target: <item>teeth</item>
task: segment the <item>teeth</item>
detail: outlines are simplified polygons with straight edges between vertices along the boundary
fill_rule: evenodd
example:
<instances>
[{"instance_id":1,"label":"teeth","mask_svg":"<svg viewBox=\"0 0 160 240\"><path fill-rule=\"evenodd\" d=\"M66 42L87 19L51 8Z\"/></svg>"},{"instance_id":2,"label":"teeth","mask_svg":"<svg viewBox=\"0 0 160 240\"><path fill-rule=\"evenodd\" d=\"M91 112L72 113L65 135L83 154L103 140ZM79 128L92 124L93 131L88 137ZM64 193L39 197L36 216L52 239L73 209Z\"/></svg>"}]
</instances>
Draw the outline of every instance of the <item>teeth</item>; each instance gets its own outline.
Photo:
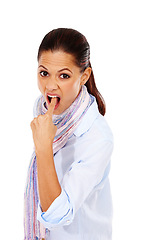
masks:
<instances>
[{"instance_id":1,"label":"teeth","mask_svg":"<svg viewBox=\"0 0 160 240\"><path fill-rule=\"evenodd\" d=\"M52 98L56 98L58 96L54 96L48 95L48 97Z\"/></svg>"}]
</instances>

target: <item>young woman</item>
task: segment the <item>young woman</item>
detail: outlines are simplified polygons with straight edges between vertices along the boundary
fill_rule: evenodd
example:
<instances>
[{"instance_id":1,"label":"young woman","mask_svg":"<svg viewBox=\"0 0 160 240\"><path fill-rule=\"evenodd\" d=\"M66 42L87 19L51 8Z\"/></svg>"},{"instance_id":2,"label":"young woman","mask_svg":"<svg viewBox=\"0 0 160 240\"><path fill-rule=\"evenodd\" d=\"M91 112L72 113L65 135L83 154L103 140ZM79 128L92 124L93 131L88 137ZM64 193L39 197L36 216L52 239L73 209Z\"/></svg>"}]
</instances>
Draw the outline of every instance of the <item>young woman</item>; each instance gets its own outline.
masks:
<instances>
[{"instance_id":1,"label":"young woman","mask_svg":"<svg viewBox=\"0 0 160 240\"><path fill-rule=\"evenodd\" d=\"M31 161L28 172L27 184L25 194L25 239L68 240L111 240L112 230L112 209L111 196L108 176L110 168L110 160L113 148L113 138L112 133L104 117L105 111L105 104L103 99L96 87L93 72L90 61L90 47L85 37L77 31L72 29L60 28L49 32L43 39L38 52L38 86L42 94L36 101L34 108L34 118L31 124L35 149Z\"/></svg>"}]
</instances>

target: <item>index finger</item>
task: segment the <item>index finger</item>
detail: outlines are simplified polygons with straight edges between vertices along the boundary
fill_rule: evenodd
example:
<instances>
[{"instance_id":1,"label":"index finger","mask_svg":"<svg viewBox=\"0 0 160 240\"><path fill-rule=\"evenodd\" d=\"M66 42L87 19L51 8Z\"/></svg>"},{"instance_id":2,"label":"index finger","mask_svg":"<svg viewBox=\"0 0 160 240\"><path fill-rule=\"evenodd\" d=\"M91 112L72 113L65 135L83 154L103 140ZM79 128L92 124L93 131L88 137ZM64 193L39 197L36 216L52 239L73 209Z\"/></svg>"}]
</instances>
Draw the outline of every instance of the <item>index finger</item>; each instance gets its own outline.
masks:
<instances>
[{"instance_id":1,"label":"index finger","mask_svg":"<svg viewBox=\"0 0 160 240\"><path fill-rule=\"evenodd\" d=\"M52 98L50 104L49 103L47 114L51 115L52 116L56 103L57 99L56 101L56 98Z\"/></svg>"}]
</instances>

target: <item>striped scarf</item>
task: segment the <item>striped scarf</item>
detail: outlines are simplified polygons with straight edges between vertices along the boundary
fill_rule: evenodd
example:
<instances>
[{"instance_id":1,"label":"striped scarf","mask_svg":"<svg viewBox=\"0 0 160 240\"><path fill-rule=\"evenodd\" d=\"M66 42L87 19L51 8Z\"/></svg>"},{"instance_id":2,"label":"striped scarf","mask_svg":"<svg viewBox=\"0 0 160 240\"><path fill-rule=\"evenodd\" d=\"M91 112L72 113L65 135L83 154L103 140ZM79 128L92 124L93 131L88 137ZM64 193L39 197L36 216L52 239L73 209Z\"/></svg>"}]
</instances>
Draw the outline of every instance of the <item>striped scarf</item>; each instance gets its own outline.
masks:
<instances>
[{"instance_id":1,"label":"striped scarf","mask_svg":"<svg viewBox=\"0 0 160 240\"><path fill-rule=\"evenodd\" d=\"M42 224L37 220L37 211L39 200L38 191L37 174L37 170L36 155L34 151L33 153L29 167L25 193L24 194L24 240L39 240L46 239L47 233L49 230L44 228ZM75 129L78 125L91 104L92 103L92 99L87 91L86 86L82 86L82 88L78 96L68 109L63 112L62 114L58 115L53 115L52 117L53 123L57 126L57 130L56 135L54 139L53 146L53 150L54 154L63 147L66 143L68 139L73 133ZM34 112L34 118L41 114L44 115L47 111L45 100L42 95L35 101Z\"/></svg>"}]
</instances>

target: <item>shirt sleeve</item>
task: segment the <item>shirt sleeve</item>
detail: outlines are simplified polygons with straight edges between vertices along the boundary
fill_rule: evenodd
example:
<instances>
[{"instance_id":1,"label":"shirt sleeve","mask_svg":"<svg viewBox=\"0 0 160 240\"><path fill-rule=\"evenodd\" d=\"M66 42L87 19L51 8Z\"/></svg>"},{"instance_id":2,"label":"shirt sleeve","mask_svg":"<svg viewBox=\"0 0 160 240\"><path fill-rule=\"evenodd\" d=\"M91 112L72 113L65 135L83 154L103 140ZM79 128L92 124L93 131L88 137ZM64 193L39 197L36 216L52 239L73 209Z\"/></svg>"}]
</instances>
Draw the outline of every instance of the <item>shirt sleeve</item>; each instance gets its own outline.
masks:
<instances>
[{"instance_id":1,"label":"shirt sleeve","mask_svg":"<svg viewBox=\"0 0 160 240\"><path fill-rule=\"evenodd\" d=\"M75 156L75 160L74 162L64 176L61 185L62 191L60 195L51 205L46 212L42 212L39 204L38 209L38 216L37 214L38 219L44 226L50 230L57 226L61 226L70 224L73 221L75 214L81 206L87 197L91 194L93 190L102 180L106 169L109 164L113 148L113 143L110 141L105 141L100 139L94 141L90 139L83 142L83 146L76 151Z\"/></svg>"},{"instance_id":2,"label":"shirt sleeve","mask_svg":"<svg viewBox=\"0 0 160 240\"><path fill-rule=\"evenodd\" d=\"M46 212L42 212L41 208L40 203L38 204L37 219L43 224L45 228L52 229L55 227L64 225L68 225L72 221L73 215L73 211L72 206L70 202L70 200L66 192L62 189L62 191L60 195L56 198Z\"/></svg>"},{"instance_id":3,"label":"shirt sleeve","mask_svg":"<svg viewBox=\"0 0 160 240\"><path fill-rule=\"evenodd\" d=\"M84 149L83 148L83 153L81 153L81 157L78 161L74 162L69 170L65 175L63 179L62 186L62 187L67 193L70 199L70 201L73 207L73 214L75 214L81 206L86 199L92 192L101 182L104 176L104 174L110 162L110 158L112 153L113 147L113 143L109 141L102 141L100 139L98 143L96 140L94 144L94 142L89 144L88 146L87 142Z\"/></svg>"}]
</instances>

